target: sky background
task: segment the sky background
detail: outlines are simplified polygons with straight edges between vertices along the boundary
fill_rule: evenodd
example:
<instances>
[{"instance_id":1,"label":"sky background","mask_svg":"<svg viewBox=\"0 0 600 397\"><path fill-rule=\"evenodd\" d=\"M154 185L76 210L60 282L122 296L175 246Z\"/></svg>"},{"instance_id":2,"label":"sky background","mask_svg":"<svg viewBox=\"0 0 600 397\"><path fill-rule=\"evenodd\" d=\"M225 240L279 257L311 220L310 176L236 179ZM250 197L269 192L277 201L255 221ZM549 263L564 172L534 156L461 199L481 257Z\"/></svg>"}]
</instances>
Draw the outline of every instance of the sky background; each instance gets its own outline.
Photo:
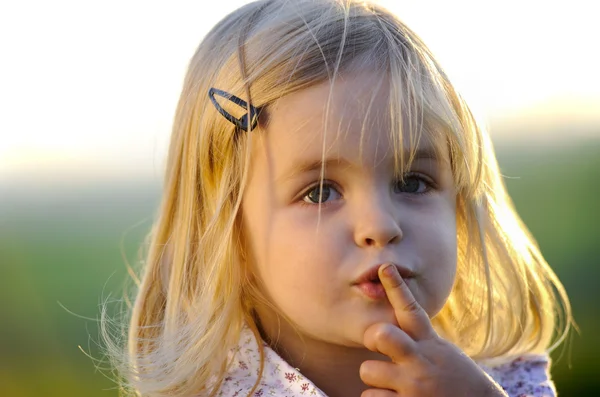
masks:
<instances>
[{"instance_id":1,"label":"sky background","mask_svg":"<svg viewBox=\"0 0 600 397\"><path fill-rule=\"evenodd\" d=\"M247 1L172 0L168 1L109 0L101 2L57 0L51 1L0 1L0 181L30 178L47 182L99 179L117 180L139 176L161 179L173 115L188 61L205 34L218 20ZM462 0L445 1L409 0L380 2L398 13L403 20L424 39L477 114L490 128L495 140L521 140L530 144L567 141L598 133L600 124L600 56L596 50L600 36L595 2L579 0L565 1L510 0L489 2ZM572 134L551 134L556 126L572 128Z\"/></svg>"}]
</instances>

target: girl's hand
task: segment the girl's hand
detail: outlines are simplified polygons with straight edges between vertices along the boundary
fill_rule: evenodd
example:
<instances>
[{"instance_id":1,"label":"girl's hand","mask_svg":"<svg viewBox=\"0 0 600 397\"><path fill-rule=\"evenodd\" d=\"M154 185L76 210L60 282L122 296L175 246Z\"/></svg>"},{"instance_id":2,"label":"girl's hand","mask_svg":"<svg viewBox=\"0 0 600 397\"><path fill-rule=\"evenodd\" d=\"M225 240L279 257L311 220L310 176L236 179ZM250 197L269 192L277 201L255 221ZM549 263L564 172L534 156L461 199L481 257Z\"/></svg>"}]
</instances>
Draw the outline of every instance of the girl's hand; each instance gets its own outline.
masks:
<instances>
[{"instance_id":1,"label":"girl's hand","mask_svg":"<svg viewBox=\"0 0 600 397\"><path fill-rule=\"evenodd\" d=\"M388 265L379 267L379 276L395 314L399 327L388 323L378 323L369 327L364 333L364 343L367 348L390 357L392 362L371 360L363 362L360 369L360 375L363 382L376 388L364 391L361 397L385 397L390 396L414 397L471 396L475 397L488 396L508 396L505 392L473 361L457 347L439 337L433 328L426 312L417 302L395 266Z\"/></svg>"}]
</instances>

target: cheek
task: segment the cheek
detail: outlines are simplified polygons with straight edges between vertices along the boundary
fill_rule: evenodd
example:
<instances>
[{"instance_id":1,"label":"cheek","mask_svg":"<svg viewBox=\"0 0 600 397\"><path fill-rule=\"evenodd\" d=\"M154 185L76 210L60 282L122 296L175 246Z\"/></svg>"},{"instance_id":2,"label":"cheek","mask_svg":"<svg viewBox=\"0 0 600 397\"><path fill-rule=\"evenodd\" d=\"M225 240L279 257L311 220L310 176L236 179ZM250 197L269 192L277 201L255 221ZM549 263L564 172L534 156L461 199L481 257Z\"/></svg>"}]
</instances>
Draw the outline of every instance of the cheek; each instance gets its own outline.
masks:
<instances>
[{"instance_id":1,"label":"cheek","mask_svg":"<svg viewBox=\"0 0 600 397\"><path fill-rule=\"evenodd\" d=\"M432 211L420 220L418 230L418 243L420 260L423 272L419 285L422 304L430 316L434 315L442 308L450 293L455 279L457 259L456 217L454 207L441 206L439 211Z\"/></svg>"},{"instance_id":2,"label":"cheek","mask_svg":"<svg viewBox=\"0 0 600 397\"><path fill-rule=\"evenodd\" d=\"M339 259L336 254L336 244L334 240L336 235L335 226L330 222L322 220L318 228L316 218L311 211L301 208L292 208L282 211L275 219L272 238L268 249L271 255L266 262L273 266L278 267L284 272L291 272L290 276L295 275L299 282L310 281L318 284L323 277L334 269Z\"/></svg>"},{"instance_id":3,"label":"cheek","mask_svg":"<svg viewBox=\"0 0 600 397\"><path fill-rule=\"evenodd\" d=\"M324 290L324 286L340 260L334 248L338 245L331 241L331 236L335 235L329 222L321 222L317 234L317 226L316 217L311 214L309 210L293 207L272 211L269 222L255 220L258 222L249 222L248 229L251 234L250 239L253 243L255 267L266 288L273 299L285 299L295 297L305 296L310 293L319 295Z\"/></svg>"}]
</instances>

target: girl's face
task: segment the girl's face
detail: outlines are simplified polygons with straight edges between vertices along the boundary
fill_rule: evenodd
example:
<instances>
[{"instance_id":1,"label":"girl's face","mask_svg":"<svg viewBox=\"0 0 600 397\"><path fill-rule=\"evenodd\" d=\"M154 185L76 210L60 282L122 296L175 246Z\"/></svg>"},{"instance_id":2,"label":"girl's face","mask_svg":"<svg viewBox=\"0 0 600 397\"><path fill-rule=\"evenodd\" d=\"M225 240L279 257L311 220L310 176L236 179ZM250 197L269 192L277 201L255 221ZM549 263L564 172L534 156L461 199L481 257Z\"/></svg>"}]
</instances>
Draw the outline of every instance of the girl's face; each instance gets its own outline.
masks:
<instances>
[{"instance_id":1,"label":"girl's face","mask_svg":"<svg viewBox=\"0 0 600 397\"><path fill-rule=\"evenodd\" d=\"M431 317L443 307L452 287L456 268L456 197L448 154L436 156L425 135L420 140L416 157L403 182L394 179L394 165L387 113L389 84L383 83L378 93L372 93L380 77L366 73L357 73L337 80L332 91L329 83L319 84L284 97L270 110L268 126L264 132L255 133L250 176L242 204L244 233L247 237L253 267L267 298L292 320L295 326L307 337L329 343L348 346L362 346L363 334L367 327L377 322L396 322L388 299L376 299L354 282L375 265L391 262L413 273L406 281L413 294ZM257 309L264 327L272 329L277 320L265 307ZM322 191L319 186L323 152L326 164ZM364 129L361 159L360 153L361 133ZM329 118L325 119L330 93ZM404 142L408 147L409 137L405 133ZM322 204L319 216L319 200Z\"/></svg>"}]
</instances>

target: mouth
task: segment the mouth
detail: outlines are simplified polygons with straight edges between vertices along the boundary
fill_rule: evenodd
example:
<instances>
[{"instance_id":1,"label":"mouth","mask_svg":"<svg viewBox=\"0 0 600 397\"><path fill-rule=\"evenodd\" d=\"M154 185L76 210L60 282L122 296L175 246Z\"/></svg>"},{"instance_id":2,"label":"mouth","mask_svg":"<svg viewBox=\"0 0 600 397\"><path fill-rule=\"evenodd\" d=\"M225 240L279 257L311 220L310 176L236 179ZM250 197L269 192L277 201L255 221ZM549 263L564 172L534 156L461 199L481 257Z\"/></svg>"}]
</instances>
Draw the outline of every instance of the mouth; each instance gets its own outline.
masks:
<instances>
[{"instance_id":1,"label":"mouth","mask_svg":"<svg viewBox=\"0 0 600 397\"><path fill-rule=\"evenodd\" d=\"M369 269L361 274L352 284L358 284L366 282L377 283L381 283L379 276L379 268L388 263L382 263L374 266ZM408 279L413 278L417 275L413 271L405 267L392 263L391 264L397 267L400 276L404 279Z\"/></svg>"},{"instance_id":2,"label":"mouth","mask_svg":"<svg viewBox=\"0 0 600 397\"><path fill-rule=\"evenodd\" d=\"M378 274L379 268L385 264L379 264L372 267L363 273L354 281L352 285L357 288L360 292L368 298L374 300L382 300L387 297L385 291ZM404 267L392 263L398 269L399 273L404 280L408 280L413 278L416 276L414 272Z\"/></svg>"}]
</instances>

